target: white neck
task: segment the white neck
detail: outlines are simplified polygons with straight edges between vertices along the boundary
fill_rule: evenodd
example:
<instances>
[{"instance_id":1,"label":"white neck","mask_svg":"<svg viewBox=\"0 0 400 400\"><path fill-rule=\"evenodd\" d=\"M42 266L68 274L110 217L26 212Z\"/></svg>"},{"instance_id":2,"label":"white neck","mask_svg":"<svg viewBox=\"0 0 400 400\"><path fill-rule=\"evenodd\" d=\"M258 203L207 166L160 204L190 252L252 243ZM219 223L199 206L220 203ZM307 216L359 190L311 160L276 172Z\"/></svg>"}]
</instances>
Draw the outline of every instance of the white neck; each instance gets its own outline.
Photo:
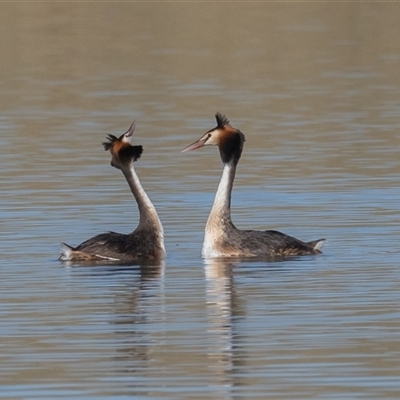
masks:
<instances>
[{"instance_id":1,"label":"white neck","mask_svg":"<svg viewBox=\"0 0 400 400\"><path fill-rule=\"evenodd\" d=\"M230 212L231 198L231 194L233 186L233 182L235 177L236 168L237 167L229 163L224 165L223 172L221 178L215 197L211 212L210 217L217 217L224 219L231 219Z\"/></svg>"},{"instance_id":2,"label":"white neck","mask_svg":"<svg viewBox=\"0 0 400 400\"><path fill-rule=\"evenodd\" d=\"M163 229L162 225L155 208L142 186L136 173L132 162L129 167L122 167L121 169L128 183L132 193L137 203L139 210L140 218L139 222L138 229L143 228L152 228L156 230L163 236Z\"/></svg>"},{"instance_id":3,"label":"white neck","mask_svg":"<svg viewBox=\"0 0 400 400\"><path fill-rule=\"evenodd\" d=\"M224 166L222 175L215 197L214 201L206 226L202 253L204 257L211 257L218 256L218 244L230 230L235 228L231 220L231 212L230 208L231 204L231 194L236 171L236 165L227 162Z\"/></svg>"}]
</instances>

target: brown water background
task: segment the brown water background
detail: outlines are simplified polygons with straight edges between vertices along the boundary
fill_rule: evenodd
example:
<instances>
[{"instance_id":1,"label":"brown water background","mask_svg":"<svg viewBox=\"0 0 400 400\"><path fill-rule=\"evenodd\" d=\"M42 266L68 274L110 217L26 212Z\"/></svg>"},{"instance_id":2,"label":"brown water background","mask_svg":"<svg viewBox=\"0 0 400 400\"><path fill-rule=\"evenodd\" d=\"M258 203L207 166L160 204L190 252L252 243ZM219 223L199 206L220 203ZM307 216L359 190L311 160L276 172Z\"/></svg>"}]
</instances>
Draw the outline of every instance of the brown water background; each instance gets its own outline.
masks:
<instances>
[{"instance_id":1,"label":"brown water background","mask_svg":"<svg viewBox=\"0 0 400 400\"><path fill-rule=\"evenodd\" d=\"M400 39L400 5L396 3L366 2L239 3L219 2L78 3L16 2L0 4L0 140L0 238L0 398L15 399L133 399L311 399L400 398L400 203ZM214 112L221 111L247 136L235 183L232 202L234 223L240 228L277 229L305 240L327 237L323 255L276 262L204 262L200 255L204 227L221 172L221 163L215 147L181 155L179 151L215 125ZM136 118L135 143L144 145L144 154L135 167L163 222L168 256L163 266L150 271L136 267L70 267L57 261L61 241L74 245L107 229L127 233L136 227L138 212L121 173L109 166L109 156L100 146L106 135L123 133Z\"/></svg>"}]
</instances>

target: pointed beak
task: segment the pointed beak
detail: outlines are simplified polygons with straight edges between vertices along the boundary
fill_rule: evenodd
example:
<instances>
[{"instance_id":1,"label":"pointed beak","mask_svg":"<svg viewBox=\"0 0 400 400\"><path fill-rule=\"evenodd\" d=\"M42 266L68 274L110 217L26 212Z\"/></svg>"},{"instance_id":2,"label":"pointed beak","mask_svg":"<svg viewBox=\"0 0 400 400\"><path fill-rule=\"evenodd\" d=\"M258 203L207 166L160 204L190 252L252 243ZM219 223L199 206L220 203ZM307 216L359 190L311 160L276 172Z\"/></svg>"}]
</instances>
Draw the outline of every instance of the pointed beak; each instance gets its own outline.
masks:
<instances>
[{"instance_id":1,"label":"pointed beak","mask_svg":"<svg viewBox=\"0 0 400 400\"><path fill-rule=\"evenodd\" d=\"M181 153L190 151L203 147L205 145L206 139L200 139L195 142L184 148L181 152Z\"/></svg>"},{"instance_id":2,"label":"pointed beak","mask_svg":"<svg viewBox=\"0 0 400 400\"><path fill-rule=\"evenodd\" d=\"M125 137L131 137L133 135L136 125L136 120L134 120L129 129L124 133Z\"/></svg>"}]
</instances>

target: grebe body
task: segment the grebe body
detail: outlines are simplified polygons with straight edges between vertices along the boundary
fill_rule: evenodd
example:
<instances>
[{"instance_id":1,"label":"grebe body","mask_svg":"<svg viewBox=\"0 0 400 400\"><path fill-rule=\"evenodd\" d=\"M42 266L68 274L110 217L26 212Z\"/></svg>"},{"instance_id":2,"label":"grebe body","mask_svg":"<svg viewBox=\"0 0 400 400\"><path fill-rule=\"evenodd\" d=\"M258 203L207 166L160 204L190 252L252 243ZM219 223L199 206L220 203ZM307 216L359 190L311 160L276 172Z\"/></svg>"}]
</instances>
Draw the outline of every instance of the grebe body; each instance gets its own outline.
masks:
<instances>
[{"instance_id":1,"label":"grebe body","mask_svg":"<svg viewBox=\"0 0 400 400\"><path fill-rule=\"evenodd\" d=\"M87 240L75 247L63 243L60 261L116 261L131 262L145 260L162 260L165 256L165 252L163 228L155 208L143 188L135 171L133 164L141 155L143 151L142 146L132 146L130 142L135 128L135 121L126 132L118 138L113 135L108 135L108 140L103 143L105 150L109 150L112 156L111 165L116 168L121 170L137 203L140 217L138 227L131 234L124 234L113 232L102 233Z\"/></svg>"},{"instance_id":2,"label":"grebe body","mask_svg":"<svg viewBox=\"0 0 400 400\"><path fill-rule=\"evenodd\" d=\"M326 239L305 242L274 230L258 231L237 229L231 219L231 194L237 166L242 153L245 138L244 134L230 125L228 119L218 112L216 116L217 126L204 134L200 139L183 149L182 152L194 150L207 145L214 145L218 146L223 164L223 172L206 226L202 254L204 258L225 257L279 257L305 255L321 253L320 249Z\"/></svg>"}]
</instances>

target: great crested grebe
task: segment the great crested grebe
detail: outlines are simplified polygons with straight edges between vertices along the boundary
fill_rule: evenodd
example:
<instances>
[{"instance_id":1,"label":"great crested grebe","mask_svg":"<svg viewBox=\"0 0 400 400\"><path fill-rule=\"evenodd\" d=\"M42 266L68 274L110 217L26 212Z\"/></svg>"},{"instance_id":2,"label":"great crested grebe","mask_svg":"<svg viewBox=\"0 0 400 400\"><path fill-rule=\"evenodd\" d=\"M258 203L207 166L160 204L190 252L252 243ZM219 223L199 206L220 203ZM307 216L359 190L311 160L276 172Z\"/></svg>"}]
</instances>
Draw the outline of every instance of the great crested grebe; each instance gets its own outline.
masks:
<instances>
[{"instance_id":1,"label":"great crested grebe","mask_svg":"<svg viewBox=\"0 0 400 400\"><path fill-rule=\"evenodd\" d=\"M245 139L244 134L230 125L228 119L218 112L216 116L217 126L204 134L200 139L183 149L182 152L194 150L207 145L214 145L218 146L221 158L224 165L222 175L211 211L206 225L204 241L201 255L206 258L221 257L278 257L316 254L321 253L320 249L326 239L321 239L309 242L305 242L274 230L259 231L249 230L238 230L232 222L230 209L231 201L231 194L236 170L242 151Z\"/></svg>"},{"instance_id":2,"label":"great crested grebe","mask_svg":"<svg viewBox=\"0 0 400 400\"><path fill-rule=\"evenodd\" d=\"M142 146L132 146L130 143L135 127L134 121L128 130L118 138L113 135L108 135L108 141L103 143L104 149L110 151L112 157L111 166L121 170L126 179L138 206L140 217L138 226L131 234L123 234L112 232L103 233L86 240L75 248L63 243L61 254L59 258L62 261L120 261L127 262L143 260L162 260L165 256L163 228L155 208L143 188L134 169L133 164L141 155L143 150Z\"/></svg>"}]
</instances>

